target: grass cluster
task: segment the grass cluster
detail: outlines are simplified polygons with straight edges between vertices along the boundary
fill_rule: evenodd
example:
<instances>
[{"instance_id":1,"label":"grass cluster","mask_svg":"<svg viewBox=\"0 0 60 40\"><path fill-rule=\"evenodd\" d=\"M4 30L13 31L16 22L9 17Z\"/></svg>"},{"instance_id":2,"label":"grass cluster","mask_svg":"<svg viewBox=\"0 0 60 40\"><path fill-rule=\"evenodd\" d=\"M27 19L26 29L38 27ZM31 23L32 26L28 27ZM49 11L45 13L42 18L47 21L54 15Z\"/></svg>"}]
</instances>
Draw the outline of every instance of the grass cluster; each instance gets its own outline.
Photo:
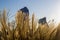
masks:
<instances>
[{"instance_id":1,"label":"grass cluster","mask_svg":"<svg viewBox=\"0 0 60 40\"><path fill-rule=\"evenodd\" d=\"M12 26L13 29L11 30L10 26L11 27L11 24L7 21L7 14L6 14L6 10L4 10L1 17L1 14L0 14L0 26L1 28L0 28L0 40L60 40L59 38L60 33L59 32L60 30L59 30L59 26L57 28L55 28L55 25L52 24L52 25L49 26L47 23L46 23L42 25L42 24L38 24L38 26L37 26L37 23L35 22L35 19L34 19L34 14L32 15L32 19L30 23L29 16L28 14L26 15L25 13L22 13L22 11L16 13L15 22L14 22L14 25ZM35 28L38 27L38 28ZM52 25L54 25L52 26ZM26 17L25 16L26 16Z\"/></svg>"}]
</instances>

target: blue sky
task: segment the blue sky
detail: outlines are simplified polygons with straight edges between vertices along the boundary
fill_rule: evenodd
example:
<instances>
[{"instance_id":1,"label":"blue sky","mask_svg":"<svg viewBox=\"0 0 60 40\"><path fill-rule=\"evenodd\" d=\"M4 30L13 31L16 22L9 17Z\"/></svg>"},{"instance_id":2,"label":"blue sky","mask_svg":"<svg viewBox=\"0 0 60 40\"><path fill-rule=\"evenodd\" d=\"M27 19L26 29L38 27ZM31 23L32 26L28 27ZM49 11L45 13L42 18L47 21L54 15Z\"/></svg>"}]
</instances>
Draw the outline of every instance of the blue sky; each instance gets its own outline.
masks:
<instances>
[{"instance_id":1,"label":"blue sky","mask_svg":"<svg viewBox=\"0 0 60 40\"><path fill-rule=\"evenodd\" d=\"M35 18L38 19L46 16L47 18L47 20L51 20L52 19L56 20L57 23L60 19L59 16L60 18L60 0L0 0L0 10L4 10L2 9L6 8L8 12L9 9L11 11L9 12L11 15L11 16L16 14L17 11L25 6L27 6L29 10L30 14L31 17L32 13L36 14L35 15ZM13 17L11 18L9 19L12 20L15 18Z\"/></svg>"}]
</instances>

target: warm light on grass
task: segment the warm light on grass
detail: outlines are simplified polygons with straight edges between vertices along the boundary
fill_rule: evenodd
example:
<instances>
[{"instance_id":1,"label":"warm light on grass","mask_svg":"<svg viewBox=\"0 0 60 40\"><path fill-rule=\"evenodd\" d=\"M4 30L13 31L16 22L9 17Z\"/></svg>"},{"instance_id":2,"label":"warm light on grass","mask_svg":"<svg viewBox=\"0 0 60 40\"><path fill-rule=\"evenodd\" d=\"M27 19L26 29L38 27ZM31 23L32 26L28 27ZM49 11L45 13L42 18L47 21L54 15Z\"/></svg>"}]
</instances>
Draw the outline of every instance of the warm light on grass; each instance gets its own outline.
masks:
<instances>
[{"instance_id":1,"label":"warm light on grass","mask_svg":"<svg viewBox=\"0 0 60 40\"><path fill-rule=\"evenodd\" d=\"M30 23L29 24L30 19L29 21L29 16L26 17L28 18L24 20L24 15L26 14L22 13L22 11L16 13L16 18L15 16L16 24L14 25L16 25L15 30L13 26L13 30L10 29L10 25L8 26L6 19L7 14L6 16L6 10L4 10L3 13L2 18L0 20L1 26L2 24L1 29L1 34L4 34L0 36L0 39L3 40L55 40L56 34L58 29L53 27L55 26L53 24L49 26L48 27L47 23L42 25L43 24L39 24L37 30L36 28L37 24L34 20L36 19L34 19L34 15L33 13L32 18L31 25L29 25ZM30 28L31 26L32 28L33 29ZM52 27L52 25L53 25L53 26Z\"/></svg>"}]
</instances>

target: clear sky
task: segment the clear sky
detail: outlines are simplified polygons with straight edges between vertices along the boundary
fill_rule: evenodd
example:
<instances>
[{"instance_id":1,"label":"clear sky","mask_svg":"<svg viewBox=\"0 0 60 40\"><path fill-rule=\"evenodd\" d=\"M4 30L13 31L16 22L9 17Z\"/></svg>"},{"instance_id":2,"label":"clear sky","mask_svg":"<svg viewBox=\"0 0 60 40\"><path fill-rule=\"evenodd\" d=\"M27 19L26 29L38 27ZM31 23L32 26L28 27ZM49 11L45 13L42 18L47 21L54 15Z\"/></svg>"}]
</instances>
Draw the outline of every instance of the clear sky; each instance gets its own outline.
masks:
<instances>
[{"instance_id":1,"label":"clear sky","mask_svg":"<svg viewBox=\"0 0 60 40\"><path fill-rule=\"evenodd\" d=\"M60 0L0 0L0 10L4 10L2 9L6 8L8 12L9 9L11 11L9 12L11 15L15 15L17 11L25 6L27 6L29 10L30 14L31 17L32 13L34 13L36 18L38 19L43 17L47 17L47 21L48 20L54 19L57 23L60 19ZM12 20L13 20L13 16L12 18L9 19Z\"/></svg>"}]
</instances>

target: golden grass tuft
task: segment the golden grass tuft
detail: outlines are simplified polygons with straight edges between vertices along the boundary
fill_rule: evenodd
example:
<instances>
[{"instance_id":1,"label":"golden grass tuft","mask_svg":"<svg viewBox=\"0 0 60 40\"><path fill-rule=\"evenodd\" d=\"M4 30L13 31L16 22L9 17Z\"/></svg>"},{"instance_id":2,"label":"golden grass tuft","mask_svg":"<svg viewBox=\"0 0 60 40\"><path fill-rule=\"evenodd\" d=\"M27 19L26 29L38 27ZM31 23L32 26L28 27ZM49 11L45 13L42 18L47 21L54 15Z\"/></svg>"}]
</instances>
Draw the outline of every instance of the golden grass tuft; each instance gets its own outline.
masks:
<instances>
[{"instance_id":1,"label":"golden grass tuft","mask_svg":"<svg viewBox=\"0 0 60 40\"><path fill-rule=\"evenodd\" d=\"M7 17L6 10L4 10L1 18L0 17L0 22L2 26L1 26L0 39L1 40L55 40L56 39L57 40L56 35L57 37L57 32L59 32L59 29L58 28L54 28L54 26L50 27L49 27L47 23L43 25L41 24L39 24L37 29L36 30L37 23L36 23L34 18L34 14L32 15L32 19L31 24L33 25L29 25L30 23L29 24L30 19L29 21L29 16L24 13L21 12L23 11L20 11L16 13L15 22L16 22L15 27L16 25L15 30L13 26L13 30L10 29L10 25L7 24ZM32 28L33 29L30 28L31 26ZM26 15L26 19L25 17ZM52 25L53 25L53 24L52 23ZM58 25L58 27L59 27L59 26Z\"/></svg>"}]
</instances>

